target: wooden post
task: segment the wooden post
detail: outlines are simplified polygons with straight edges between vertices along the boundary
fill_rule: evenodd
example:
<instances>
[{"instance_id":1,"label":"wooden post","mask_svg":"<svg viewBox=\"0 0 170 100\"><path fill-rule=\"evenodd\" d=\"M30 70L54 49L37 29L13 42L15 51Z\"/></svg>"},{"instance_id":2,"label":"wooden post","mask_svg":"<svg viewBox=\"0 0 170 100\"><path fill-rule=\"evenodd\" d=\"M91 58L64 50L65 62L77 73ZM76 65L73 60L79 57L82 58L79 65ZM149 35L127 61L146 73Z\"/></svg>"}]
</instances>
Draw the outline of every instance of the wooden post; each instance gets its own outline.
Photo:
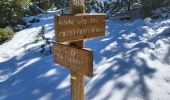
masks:
<instances>
[{"instance_id":1,"label":"wooden post","mask_svg":"<svg viewBox=\"0 0 170 100\"><path fill-rule=\"evenodd\" d=\"M84 76L81 74L77 72L71 71L70 69L71 78L70 76L71 88L71 100L84 100ZM85 11L85 7L84 0L69 0L70 12L72 14L84 13ZM73 46L80 48L83 48L83 40L80 41L72 42L71 41L70 45ZM73 2L76 1L78 2Z\"/></svg>"},{"instance_id":2,"label":"wooden post","mask_svg":"<svg viewBox=\"0 0 170 100\"><path fill-rule=\"evenodd\" d=\"M84 100L84 79L83 75L76 72L70 70L71 78L70 77L71 83L71 100Z\"/></svg>"}]
</instances>

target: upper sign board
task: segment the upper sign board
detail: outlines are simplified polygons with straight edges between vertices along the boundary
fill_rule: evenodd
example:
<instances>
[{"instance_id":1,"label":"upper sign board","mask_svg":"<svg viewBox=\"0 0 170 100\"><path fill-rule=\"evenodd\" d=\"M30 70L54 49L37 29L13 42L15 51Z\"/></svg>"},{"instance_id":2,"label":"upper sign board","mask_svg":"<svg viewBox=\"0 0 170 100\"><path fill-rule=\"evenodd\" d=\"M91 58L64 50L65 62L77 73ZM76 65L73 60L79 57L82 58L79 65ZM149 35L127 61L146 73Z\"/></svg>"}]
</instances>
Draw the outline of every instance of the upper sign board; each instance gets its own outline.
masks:
<instances>
[{"instance_id":1,"label":"upper sign board","mask_svg":"<svg viewBox=\"0 0 170 100\"><path fill-rule=\"evenodd\" d=\"M104 36L105 36L105 25L106 15L102 13L96 14L90 14L82 13L84 14L80 14L65 16L55 16L55 33L57 41L58 42L66 42L82 40L84 39L97 37Z\"/></svg>"},{"instance_id":2,"label":"upper sign board","mask_svg":"<svg viewBox=\"0 0 170 100\"><path fill-rule=\"evenodd\" d=\"M70 70L81 73L82 74L88 76L93 76L93 52L90 50L77 48L75 47L69 46L62 44L58 43L54 43L53 46L54 58L54 62L63 66L70 69Z\"/></svg>"}]
</instances>

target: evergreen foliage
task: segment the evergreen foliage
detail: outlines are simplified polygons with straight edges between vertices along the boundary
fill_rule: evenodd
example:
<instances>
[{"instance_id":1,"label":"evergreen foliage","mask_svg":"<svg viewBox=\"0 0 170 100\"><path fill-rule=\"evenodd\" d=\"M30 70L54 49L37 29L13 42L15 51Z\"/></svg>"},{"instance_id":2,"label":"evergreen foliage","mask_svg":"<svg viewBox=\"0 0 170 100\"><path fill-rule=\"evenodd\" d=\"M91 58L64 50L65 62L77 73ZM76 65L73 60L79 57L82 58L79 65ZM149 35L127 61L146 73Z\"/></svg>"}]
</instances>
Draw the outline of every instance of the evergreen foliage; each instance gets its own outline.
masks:
<instances>
[{"instance_id":1,"label":"evergreen foliage","mask_svg":"<svg viewBox=\"0 0 170 100\"><path fill-rule=\"evenodd\" d=\"M43 43L40 47L41 47L40 53L42 54L49 55L47 54L52 54L52 49L51 45L53 41L46 37L45 36L45 26L42 26L42 27L37 36L35 42L37 43L39 41L44 41L44 45ZM48 47L48 48L47 49L47 47Z\"/></svg>"},{"instance_id":2,"label":"evergreen foliage","mask_svg":"<svg viewBox=\"0 0 170 100\"><path fill-rule=\"evenodd\" d=\"M46 12L33 3L31 3L28 5L27 6L24 11L26 11L24 13L26 14L24 15L31 16L32 16L42 13Z\"/></svg>"},{"instance_id":3,"label":"evergreen foliage","mask_svg":"<svg viewBox=\"0 0 170 100\"><path fill-rule=\"evenodd\" d=\"M23 22L24 12L24 8L28 3L29 0L0 0L0 26L1 28L5 28L6 26L10 26L12 27L17 25L18 24Z\"/></svg>"},{"instance_id":4,"label":"evergreen foliage","mask_svg":"<svg viewBox=\"0 0 170 100\"><path fill-rule=\"evenodd\" d=\"M1 44L10 39L11 39L14 34L14 32L9 28L0 28L0 44Z\"/></svg>"},{"instance_id":5,"label":"evergreen foliage","mask_svg":"<svg viewBox=\"0 0 170 100\"><path fill-rule=\"evenodd\" d=\"M93 9L97 12L103 12L110 16L110 15L113 16L117 13L125 12L129 13L127 12L131 13L132 10L136 9L140 10L141 17L147 17L151 16L152 12L161 7L163 7L168 8L166 7L170 6L170 0L115 0L117 1L105 0L102 4L96 0L89 0L87 1L86 2L86 12L90 12L92 8Z\"/></svg>"},{"instance_id":6,"label":"evergreen foliage","mask_svg":"<svg viewBox=\"0 0 170 100\"><path fill-rule=\"evenodd\" d=\"M162 5L165 0L142 0L143 9L143 13L144 17L151 16L151 14L150 16L151 12L162 6Z\"/></svg>"}]
</instances>

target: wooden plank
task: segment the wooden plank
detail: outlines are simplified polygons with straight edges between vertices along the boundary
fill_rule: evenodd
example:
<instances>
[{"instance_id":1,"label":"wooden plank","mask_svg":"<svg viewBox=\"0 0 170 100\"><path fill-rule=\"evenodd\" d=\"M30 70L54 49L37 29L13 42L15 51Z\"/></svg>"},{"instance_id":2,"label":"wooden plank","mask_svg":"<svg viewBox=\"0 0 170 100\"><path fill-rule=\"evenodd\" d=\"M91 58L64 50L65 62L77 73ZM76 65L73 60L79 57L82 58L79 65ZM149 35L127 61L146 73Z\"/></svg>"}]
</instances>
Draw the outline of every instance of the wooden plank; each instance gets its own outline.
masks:
<instances>
[{"instance_id":1,"label":"wooden plank","mask_svg":"<svg viewBox=\"0 0 170 100\"><path fill-rule=\"evenodd\" d=\"M70 71L71 77L70 79L71 83L71 100L84 100L84 76L83 75L73 71Z\"/></svg>"},{"instance_id":2,"label":"wooden plank","mask_svg":"<svg viewBox=\"0 0 170 100\"><path fill-rule=\"evenodd\" d=\"M92 77L93 75L93 52L91 50L83 49L75 47L69 46L62 44L58 43L54 43L53 45L54 59L55 63L59 64L67 68L69 68L69 69L82 74L87 76Z\"/></svg>"},{"instance_id":3,"label":"wooden plank","mask_svg":"<svg viewBox=\"0 0 170 100\"><path fill-rule=\"evenodd\" d=\"M63 42L74 41L83 40L88 38L92 38L96 37L105 36L105 25L106 15L102 13L100 14L88 14L84 13L82 14L73 15L65 16L55 16L55 33L57 41L58 42Z\"/></svg>"}]
</instances>

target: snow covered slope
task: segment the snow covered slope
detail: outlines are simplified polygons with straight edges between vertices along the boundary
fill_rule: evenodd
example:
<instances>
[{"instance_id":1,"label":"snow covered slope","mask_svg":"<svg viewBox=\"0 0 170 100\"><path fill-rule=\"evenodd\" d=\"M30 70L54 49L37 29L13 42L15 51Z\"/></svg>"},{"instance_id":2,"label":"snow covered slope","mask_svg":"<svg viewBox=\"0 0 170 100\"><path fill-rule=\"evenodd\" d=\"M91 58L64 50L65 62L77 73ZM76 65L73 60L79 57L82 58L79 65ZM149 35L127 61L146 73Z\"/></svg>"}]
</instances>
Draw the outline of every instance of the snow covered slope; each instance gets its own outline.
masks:
<instances>
[{"instance_id":1,"label":"snow covered slope","mask_svg":"<svg viewBox=\"0 0 170 100\"><path fill-rule=\"evenodd\" d=\"M106 28L107 28L106 36L101 38L92 39L86 40L85 47L93 49L94 53L94 78L86 78L85 85L85 100L169 100L170 98L170 37L169 33L170 25L170 19L162 21L158 21L154 22L155 26L153 27L145 25L144 21L140 19L130 22L122 22L110 20L107 20ZM70 81L69 70L64 68L57 64L54 64L53 59L53 55L44 55L40 54L40 50L39 46L44 43L42 41L35 44L35 38L42 25L45 25L46 29L46 36L52 39L54 38L53 21L54 12L50 12L48 13L39 15L41 22L33 24L31 28L26 29L19 32L14 36L12 40L0 46L0 100L70 100Z\"/></svg>"}]
</instances>

